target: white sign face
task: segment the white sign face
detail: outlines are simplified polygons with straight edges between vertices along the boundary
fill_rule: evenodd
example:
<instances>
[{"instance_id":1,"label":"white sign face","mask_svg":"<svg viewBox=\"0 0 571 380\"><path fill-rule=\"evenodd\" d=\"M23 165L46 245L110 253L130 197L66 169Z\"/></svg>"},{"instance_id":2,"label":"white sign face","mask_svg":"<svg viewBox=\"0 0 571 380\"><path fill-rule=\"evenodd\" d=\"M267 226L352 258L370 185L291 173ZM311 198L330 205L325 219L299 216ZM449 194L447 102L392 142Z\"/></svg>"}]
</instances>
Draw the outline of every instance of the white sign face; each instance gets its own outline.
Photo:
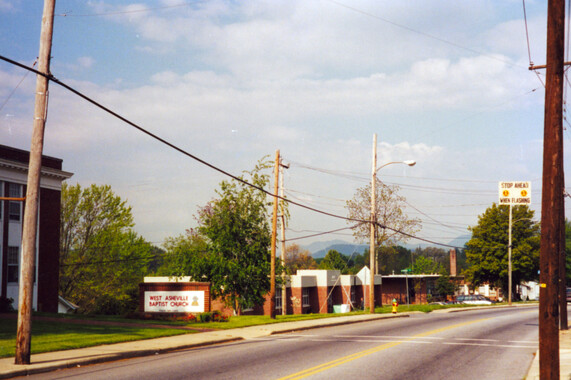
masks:
<instances>
[{"instance_id":1,"label":"white sign face","mask_svg":"<svg viewBox=\"0 0 571 380\"><path fill-rule=\"evenodd\" d=\"M145 291L145 300L144 312L159 312L174 313L178 312L183 313L200 313L205 312L204 291Z\"/></svg>"},{"instance_id":2,"label":"white sign face","mask_svg":"<svg viewBox=\"0 0 571 380\"><path fill-rule=\"evenodd\" d=\"M499 182L499 204L502 205L531 205L531 182L527 181L513 181L511 182Z\"/></svg>"}]
</instances>

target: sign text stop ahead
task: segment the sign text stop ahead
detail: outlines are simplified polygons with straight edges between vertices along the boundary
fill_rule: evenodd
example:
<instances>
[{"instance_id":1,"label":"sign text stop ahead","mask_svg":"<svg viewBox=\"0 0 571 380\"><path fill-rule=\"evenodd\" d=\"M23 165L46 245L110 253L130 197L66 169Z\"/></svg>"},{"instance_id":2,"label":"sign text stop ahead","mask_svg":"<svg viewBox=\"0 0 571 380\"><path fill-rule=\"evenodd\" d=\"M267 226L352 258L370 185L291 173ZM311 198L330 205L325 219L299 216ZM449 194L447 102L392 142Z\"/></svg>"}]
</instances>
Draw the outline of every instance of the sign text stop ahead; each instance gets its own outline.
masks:
<instances>
[{"instance_id":1,"label":"sign text stop ahead","mask_svg":"<svg viewBox=\"0 0 571 380\"><path fill-rule=\"evenodd\" d=\"M510 182L499 182L499 204L502 205L531 205L531 182L527 181L512 181Z\"/></svg>"}]
</instances>

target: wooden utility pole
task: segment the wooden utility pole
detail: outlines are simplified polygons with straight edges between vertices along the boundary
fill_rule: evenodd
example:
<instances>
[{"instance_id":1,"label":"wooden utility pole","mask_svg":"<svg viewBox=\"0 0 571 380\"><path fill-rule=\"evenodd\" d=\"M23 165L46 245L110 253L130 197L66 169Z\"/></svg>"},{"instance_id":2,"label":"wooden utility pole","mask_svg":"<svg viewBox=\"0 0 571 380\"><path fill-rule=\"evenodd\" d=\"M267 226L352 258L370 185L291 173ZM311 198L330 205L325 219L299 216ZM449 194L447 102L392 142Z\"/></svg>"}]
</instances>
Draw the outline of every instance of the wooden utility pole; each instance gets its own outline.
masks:
<instances>
[{"instance_id":1,"label":"wooden utility pole","mask_svg":"<svg viewBox=\"0 0 571 380\"><path fill-rule=\"evenodd\" d=\"M560 282L559 280L560 288L559 286L560 328L562 330L568 330L567 302L566 293L566 254L565 219L565 214L564 210L565 196L563 192L562 211L560 214L560 220L562 236L560 241L559 258L559 274ZM563 177L562 182L564 187L565 182ZM561 161L563 157L563 152L561 155ZM563 168L563 162L561 164Z\"/></svg>"},{"instance_id":2,"label":"wooden utility pole","mask_svg":"<svg viewBox=\"0 0 571 380\"><path fill-rule=\"evenodd\" d=\"M559 379L560 375L559 348L559 311L558 296L560 284L559 258L561 253L563 230L562 232L563 194L563 133L562 106L564 57L565 7L565 0L548 0L547 29L546 84L544 126L544 141L541 226L540 261L540 293L539 316L539 352L540 376L541 380Z\"/></svg>"},{"instance_id":3,"label":"wooden utility pole","mask_svg":"<svg viewBox=\"0 0 571 380\"><path fill-rule=\"evenodd\" d=\"M19 282L17 335L15 357L15 364L30 364L31 330L31 316L33 301L34 267L35 261L37 228L39 195L44 133L47 112L48 90L49 80L45 77L37 74L33 128L28 171L26 199L23 224L20 275ZM55 0L45 0L42 21L38 62L38 71L47 75L50 75L50 58L52 41Z\"/></svg>"},{"instance_id":4,"label":"wooden utility pole","mask_svg":"<svg viewBox=\"0 0 571 380\"><path fill-rule=\"evenodd\" d=\"M373 136L372 170L371 189L371 204L370 227L370 273L369 296L369 303L370 313L375 313L375 295L374 291L375 283L375 275L376 257L375 253L376 239L376 191L375 187L376 183L377 138L376 133Z\"/></svg>"},{"instance_id":5,"label":"wooden utility pole","mask_svg":"<svg viewBox=\"0 0 571 380\"><path fill-rule=\"evenodd\" d=\"M509 205L509 219L508 230L509 228L508 237L508 305L511 306L512 304L512 228L513 210L513 206L511 202Z\"/></svg>"},{"instance_id":6,"label":"wooden utility pole","mask_svg":"<svg viewBox=\"0 0 571 380\"><path fill-rule=\"evenodd\" d=\"M275 273L276 246L277 230L278 197L279 173L280 151L276 150L274 173L274 200L273 207L272 228L271 251L271 269L270 300L270 317L274 320L276 316L275 307L275 282L276 278Z\"/></svg>"},{"instance_id":7,"label":"wooden utility pole","mask_svg":"<svg viewBox=\"0 0 571 380\"><path fill-rule=\"evenodd\" d=\"M286 263L286 255L285 232L285 225L286 219L284 201L284 183L283 168L289 168L289 165L285 165L280 162L279 168L280 170L280 186L281 208L281 260L283 272L282 273L282 315L287 315L287 298L286 275L285 271Z\"/></svg>"}]
</instances>

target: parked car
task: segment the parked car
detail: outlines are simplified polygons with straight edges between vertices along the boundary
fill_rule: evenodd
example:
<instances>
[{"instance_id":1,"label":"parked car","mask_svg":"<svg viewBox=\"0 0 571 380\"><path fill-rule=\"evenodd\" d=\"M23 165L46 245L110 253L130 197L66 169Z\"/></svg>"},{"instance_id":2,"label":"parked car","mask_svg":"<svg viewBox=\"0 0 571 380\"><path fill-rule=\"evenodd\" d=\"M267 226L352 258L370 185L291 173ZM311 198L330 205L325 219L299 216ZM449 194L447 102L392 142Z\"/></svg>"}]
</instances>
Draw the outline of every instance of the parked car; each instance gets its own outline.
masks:
<instances>
[{"instance_id":1,"label":"parked car","mask_svg":"<svg viewBox=\"0 0 571 380\"><path fill-rule=\"evenodd\" d=\"M481 295L460 295L456 297L456 301L459 303L465 304L480 305L490 305L494 303L494 302L487 298Z\"/></svg>"},{"instance_id":2,"label":"parked car","mask_svg":"<svg viewBox=\"0 0 571 380\"><path fill-rule=\"evenodd\" d=\"M566 290L566 300L568 303L571 302L571 287L567 287Z\"/></svg>"}]
</instances>

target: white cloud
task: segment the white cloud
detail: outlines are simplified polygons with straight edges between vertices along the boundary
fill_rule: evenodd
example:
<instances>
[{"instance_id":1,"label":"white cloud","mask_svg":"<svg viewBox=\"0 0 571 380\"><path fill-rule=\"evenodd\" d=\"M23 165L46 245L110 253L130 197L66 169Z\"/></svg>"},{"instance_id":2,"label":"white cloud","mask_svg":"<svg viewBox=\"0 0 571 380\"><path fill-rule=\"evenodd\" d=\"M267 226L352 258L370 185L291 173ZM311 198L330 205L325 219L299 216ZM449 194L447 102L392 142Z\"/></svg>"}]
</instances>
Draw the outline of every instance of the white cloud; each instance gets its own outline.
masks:
<instances>
[{"instance_id":1,"label":"white cloud","mask_svg":"<svg viewBox=\"0 0 571 380\"><path fill-rule=\"evenodd\" d=\"M293 166L286 173L286 187L298 191L298 197L323 209L344 213L344 200L369 181L372 134L379 134L378 163L415 159L417 166L390 165L382 170L384 179L405 185L406 198L417 207L434 211L436 205L485 204L495 200L495 194L452 196L441 188L483 191L505 177L537 177L543 112L543 95L537 77L527 70L527 51L520 3L443 1L436 5L424 1L396 2L359 1L343 6L331 1L243 2L212 1L188 3L169 1L123 5L91 2L91 13L108 13L105 17L85 18L85 38L99 43L90 45L88 51L70 41L54 60L54 71L64 81L116 112L204 160L235 174L253 167L258 159L279 149L286 160L329 170L333 175ZM197 207L210 200L223 176L155 141L63 89L52 84L46 143L47 153L64 159L64 168L77 173L71 181L108 183L134 206L137 227L152 241L181 232L191 224ZM0 117L0 139L28 148L33 106L34 80L27 79L17 91L17 102L10 101ZM292 229L328 230L345 223L297 210L292 215ZM537 10L528 20L533 52L540 52L544 43L537 32L546 18ZM0 68L0 102L17 84L21 76ZM72 17L61 20L70 31L75 30Z\"/></svg>"},{"instance_id":2,"label":"white cloud","mask_svg":"<svg viewBox=\"0 0 571 380\"><path fill-rule=\"evenodd\" d=\"M82 68L87 69L91 68L95 62L93 58L91 57L87 57L83 56L85 57L79 57L77 61L78 65Z\"/></svg>"},{"instance_id":3,"label":"white cloud","mask_svg":"<svg viewBox=\"0 0 571 380\"><path fill-rule=\"evenodd\" d=\"M21 2L18 0L0 0L0 12L10 12L16 10L17 5Z\"/></svg>"}]
</instances>

